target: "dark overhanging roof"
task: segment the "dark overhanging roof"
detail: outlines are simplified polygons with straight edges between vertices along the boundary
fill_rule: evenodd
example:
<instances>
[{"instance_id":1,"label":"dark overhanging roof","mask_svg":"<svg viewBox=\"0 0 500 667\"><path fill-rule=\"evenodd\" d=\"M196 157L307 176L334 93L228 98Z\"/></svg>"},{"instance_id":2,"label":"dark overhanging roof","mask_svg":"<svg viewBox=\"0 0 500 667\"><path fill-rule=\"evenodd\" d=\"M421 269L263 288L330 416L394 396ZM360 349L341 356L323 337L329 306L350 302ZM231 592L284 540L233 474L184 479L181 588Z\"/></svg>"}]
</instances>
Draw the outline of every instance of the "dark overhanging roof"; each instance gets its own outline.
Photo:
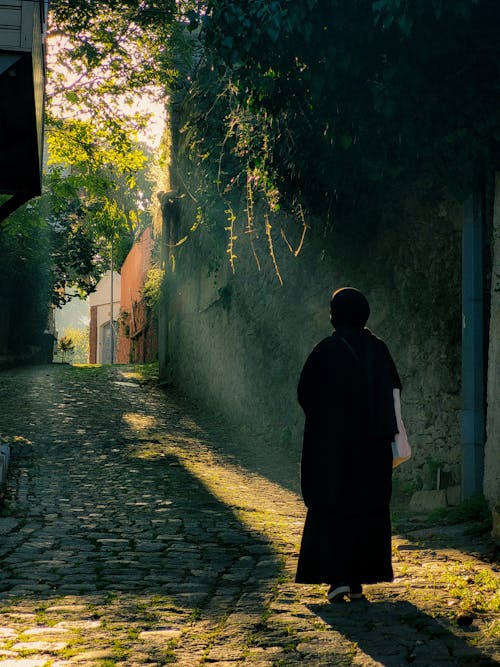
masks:
<instances>
[{"instance_id":1,"label":"dark overhanging roof","mask_svg":"<svg viewBox=\"0 0 500 667\"><path fill-rule=\"evenodd\" d=\"M0 195L11 196L0 205L0 222L22 204L41 193L42 156L43 144L43 105L45 74L44 41L44 22L46 17L47 3L42 0L12 0L8 3L0 1Z\"/></svg>"}]
</instances>

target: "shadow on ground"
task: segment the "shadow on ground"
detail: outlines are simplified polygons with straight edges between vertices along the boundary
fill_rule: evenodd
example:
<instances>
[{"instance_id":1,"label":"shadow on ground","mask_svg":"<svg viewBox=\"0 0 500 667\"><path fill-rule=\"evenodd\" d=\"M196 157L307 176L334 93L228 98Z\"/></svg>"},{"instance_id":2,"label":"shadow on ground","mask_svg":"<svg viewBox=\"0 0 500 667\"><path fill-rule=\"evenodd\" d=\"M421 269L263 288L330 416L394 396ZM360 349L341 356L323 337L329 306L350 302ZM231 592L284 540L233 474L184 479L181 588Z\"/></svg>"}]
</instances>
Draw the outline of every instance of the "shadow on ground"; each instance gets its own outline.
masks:
<instances>
[{"instance_id":1,"label":"shadow on ground","mask_svg":"<svg viewBox=\"0 0 500 667\"><path fill-rule=\"evenodd\" d=\"M414 665L420 667L458 667L462 665L472 667L494 667L498 664L493 661L456 634L445 620L438 621L409 602L397 600L393 601L348 603L336 605L327 604L309 605L310 610L322 619L333 629L358 646L360 650L378 663L386 667L401 667L407 665Z\"/></svg>"},{"instance_id":2,"label":"shadow on ground","mask_svg":"<svg viewBox=\"0 0 500 667\"><path fill-rule=\"evenodd\" d=\"M258 560L265 558L279 566L276 552L260 533L246 529L232 510L214 496L199 479L190 473L176 455L160 451L151 459L138 457L135 450L141 443L141 428L131 432L124 417L137 413L141 390L108 381L118 371L106 370L103 374L107 378L104 393L100 372L70 368L22 370L3 376L3 414L0 424L2 436L21 438L27 444L15 444L12 465L12 493L4 512L13 527L7 535L5 529L0 546L0 603L30 595L40 601L64 595L89 596L110 593L171 596L175 603L191 609L203 606L213 595L223 577L234 583L224 586L229 595L237 592ZM170 433L173 441L189 433L175 404L155 405L155 415L140 404L141 417L171 420Z\"/></svg>"}]
</instances>

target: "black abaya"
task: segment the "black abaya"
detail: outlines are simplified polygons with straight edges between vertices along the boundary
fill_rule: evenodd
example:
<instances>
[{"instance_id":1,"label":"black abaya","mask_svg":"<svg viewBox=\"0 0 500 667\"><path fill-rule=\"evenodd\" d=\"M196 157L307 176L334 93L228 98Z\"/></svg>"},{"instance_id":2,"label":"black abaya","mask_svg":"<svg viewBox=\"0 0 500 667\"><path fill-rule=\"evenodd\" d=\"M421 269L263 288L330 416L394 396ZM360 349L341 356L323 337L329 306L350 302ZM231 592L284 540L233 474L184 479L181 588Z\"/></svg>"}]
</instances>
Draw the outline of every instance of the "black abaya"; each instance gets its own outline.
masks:
<instances>
[{"instance_id":1,"label":"black abaya","mask_svg":"<svg viewBox=\"0 0 500 667\"><path fill-rule=\"evenodd\" d=\"M392 392L394 387L401 387L399 377L386 345L364 328L339 328L336 333L321 342L313 351L306 362L299 381L298 396L306 416L301 466L301 481L303 497L308 510L302 540L296 579L297 583L373 583L392 580L391 549L391 531L389 509L392 486L392 459L391 442L396 431Z\"/></svg>"}]
</instances>

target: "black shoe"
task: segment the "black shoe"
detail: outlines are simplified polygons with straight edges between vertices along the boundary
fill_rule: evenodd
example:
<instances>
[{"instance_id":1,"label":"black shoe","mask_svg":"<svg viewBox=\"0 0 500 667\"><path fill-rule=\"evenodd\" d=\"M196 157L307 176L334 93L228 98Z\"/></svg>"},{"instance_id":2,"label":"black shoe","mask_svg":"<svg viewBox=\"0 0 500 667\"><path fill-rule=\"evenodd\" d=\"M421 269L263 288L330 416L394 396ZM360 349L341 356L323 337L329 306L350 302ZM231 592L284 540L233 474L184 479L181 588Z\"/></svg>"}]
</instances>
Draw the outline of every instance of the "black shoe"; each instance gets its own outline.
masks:
<instances>
[{"instance_id":1,"label":"black shoe","mask_svg":"<svg viewBox=\"0 0 500 667\"><path fill-rule=\"evenodd\" d=\"M350 587L345 584L332 584L327 594L328 600L333 603L340 602L344 601L344 596L350 593Z\"/></svg>"}]
</instances>

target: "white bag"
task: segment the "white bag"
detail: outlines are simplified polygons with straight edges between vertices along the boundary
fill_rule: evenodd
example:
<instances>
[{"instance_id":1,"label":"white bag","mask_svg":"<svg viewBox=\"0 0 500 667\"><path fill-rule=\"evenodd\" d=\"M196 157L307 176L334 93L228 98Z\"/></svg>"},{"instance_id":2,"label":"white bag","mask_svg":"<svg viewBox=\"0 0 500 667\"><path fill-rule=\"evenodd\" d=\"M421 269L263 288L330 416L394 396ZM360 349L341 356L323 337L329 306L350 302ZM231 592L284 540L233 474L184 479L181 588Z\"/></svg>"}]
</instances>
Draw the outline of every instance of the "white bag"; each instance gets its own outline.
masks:
<instances>
[{"instance_id":1,"label":"white bag","mask_svg":"<svg viewBox=\"0 0 500 667\"><path fill-rule=\"evenodd\" d=\"M402 419L401 412L400 390L394 387L393 391L396 420L398 431L395 435L392 443L393 461L393 468L410 459L412 454L410 445L408 441L406 430Z\"/></svg>"}]
</instances>

